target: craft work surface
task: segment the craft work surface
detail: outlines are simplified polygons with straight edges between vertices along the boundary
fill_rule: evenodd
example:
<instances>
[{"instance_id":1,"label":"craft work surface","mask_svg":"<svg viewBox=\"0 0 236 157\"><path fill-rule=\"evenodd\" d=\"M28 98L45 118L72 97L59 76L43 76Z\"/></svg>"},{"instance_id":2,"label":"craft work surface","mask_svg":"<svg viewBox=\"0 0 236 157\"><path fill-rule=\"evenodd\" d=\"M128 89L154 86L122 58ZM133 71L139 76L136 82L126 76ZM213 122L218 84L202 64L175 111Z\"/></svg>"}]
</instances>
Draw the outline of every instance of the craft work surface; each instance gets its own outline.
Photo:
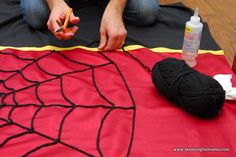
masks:
<instances>
[{"instance_id":1,"label":"craft work surface","mask_svg":"<svg viewBox=\"0 0 236 157\"><path fill-rule=\"evenodd\" d=\"M226 101L221 113L215 119L204 119L198 118L184 111L161 95L153 85L150 71L155 63L169 57L180 58L180 52L158 51L145 48L127 48L125 53L121 51L109 52L99 52L93 51L88 48L78 48L70 50L53 51L49 50L36 51L30 50L26 51L13 49L2 49L0 53L0 90L1 94L0 119L0 154L5 154L4 157L34 156L50 157L55 156L63 157L67 156L80 157L90 156L101 157L111 157L115 156L124 157L154 157L158 156L179 157L220 157L224 156L235 157L236 135L236 113L235 101ZM219 50L214 52L200 54L196 68L199 72L212 76L221 73L232 73L225 58ZM235 75L232 74L234 87L236 84ZM210 64L216 65L204 68Z\"/></svg>"},{"instance_id":2,"label":"craft work surface","mask_svg":"<svg viewBox=\"0 0 236 157\"><path fill-rule=\"evenodd\" d=\"M24 19L20 5L20 0L0 0L0 125L0 156L8 157L31 156L40 157L143 157L220 157L224 156L231 157L236 157L236 103L232 101L226 101L222 110L216 118L210 119L204 119L198 118L186 112L169 101L158 92L152 82L150 70L155 63L169 57L180 59L184 33L185 24L193 14L193 10L187 7L195 9L196 5L199 7L204 27L200 48L200 52L195 69L204 74L211 76L218 74L232 74L233 87L236 87L236 78L229 65L235 48L235 29L235 7L234 2L228 0L224 1L183 0L184 5L180 3L170 4L178 1L161 0L160 16L158 21L149 27L141 27L125 23L128 34L126 44L131 46L125 47L126 52L119 50L112 52L97 52L96 48L99 43L99 24L104 10L86 1L72 1L76 2L83 2L86 7L78 9L73 8L74 13L80 16L79 30L73 39L67 41L57 40L48 29L36 30L29 27ZM222 54L221 48L225 49L225 56Z\"/></svg>"}]
</instances>

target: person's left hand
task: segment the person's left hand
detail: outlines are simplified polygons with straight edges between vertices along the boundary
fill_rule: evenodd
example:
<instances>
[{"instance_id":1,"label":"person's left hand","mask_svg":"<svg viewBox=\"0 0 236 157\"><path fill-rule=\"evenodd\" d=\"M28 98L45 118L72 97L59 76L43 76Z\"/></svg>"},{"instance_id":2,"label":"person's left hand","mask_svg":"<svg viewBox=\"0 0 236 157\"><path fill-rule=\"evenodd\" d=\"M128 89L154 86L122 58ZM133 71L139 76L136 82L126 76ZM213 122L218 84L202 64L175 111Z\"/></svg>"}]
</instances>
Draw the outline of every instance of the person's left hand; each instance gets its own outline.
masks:
<instances>
[{"instance_id":1,"label":"person's left hand","mask_svg":"<svg viewBox=\"0 0 236 157\"><path fill-rule=\"evenodd\" d=\"M103 15L100 28L100 44L98 48L101 50L106 51L112 51L121 48L125 41L125 40L127 33L126 29L125 28L122 16L122 12L121 12L114 7L114 5L110 4L108 4Z\"/></svg>"}]
</instances>

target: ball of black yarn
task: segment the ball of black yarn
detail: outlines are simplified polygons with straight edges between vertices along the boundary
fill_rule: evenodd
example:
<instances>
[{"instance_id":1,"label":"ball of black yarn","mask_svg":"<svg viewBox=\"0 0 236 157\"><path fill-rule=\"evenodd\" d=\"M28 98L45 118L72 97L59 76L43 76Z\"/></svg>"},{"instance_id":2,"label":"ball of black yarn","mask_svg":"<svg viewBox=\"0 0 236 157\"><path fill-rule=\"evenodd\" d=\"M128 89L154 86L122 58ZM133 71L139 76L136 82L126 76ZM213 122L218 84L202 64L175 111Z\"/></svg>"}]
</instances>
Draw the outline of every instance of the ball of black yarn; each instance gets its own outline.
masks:
<instances>
[{"instance_id":1,"label":"ball of black yarn","mask_svg":"<svg viewBox=\"0 0 236 157\"><path fill-rule=\"evenodd\" d=\"M220 84L216 80L211 77L204 74L200 73L187 65L183 60L178 60L174 58L167 58L155 64L152 70L152 79L154 84L158 91L178 106L182 108L188 112L194 115L204 118L212 118L218 115L222 108L224 103L225 97L225 92Z\"/></svg>"}]
</instances>

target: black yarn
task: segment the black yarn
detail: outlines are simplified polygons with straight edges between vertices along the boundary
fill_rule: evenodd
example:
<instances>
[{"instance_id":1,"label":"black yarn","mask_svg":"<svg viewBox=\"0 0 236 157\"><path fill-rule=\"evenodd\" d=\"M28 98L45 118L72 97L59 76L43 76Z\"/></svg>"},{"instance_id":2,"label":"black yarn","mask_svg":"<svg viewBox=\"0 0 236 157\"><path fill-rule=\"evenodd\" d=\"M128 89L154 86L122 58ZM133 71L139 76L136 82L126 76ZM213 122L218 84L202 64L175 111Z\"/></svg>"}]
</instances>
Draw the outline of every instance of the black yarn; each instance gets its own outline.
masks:
<instances>
[{"instance_id":1,"label":"black yarn","mask_svg":"<svg viewBox=\"0 0 236 157\"><path fill-rule=\"evenodd\" d=\"M121 49L122 49L123 52L127 54L134 60L138 63L146 70L149 72L151 72L151 69L146 65L138 58L131 54L129 51L125 50L125 48L124 47L128 45L124 44Z\"/></svg>"},{"instance_id":2,"label":"black yarn","mask_svg":"<svg viewBox=\"0 0 236 157\"><path fill-rule=\"evenodd\" d=\"M224 104L225 96L225 92L220 84L216 80L211 77L201 73L193 69L186 64L183 60L179 60L172 58L167 58L155 64L152 70L152 79L154 84L158 91L178 106L182 108L188 112L194 115L204 118L212 118L218 115L222 108Z\"/></svg>"}]
</instances>

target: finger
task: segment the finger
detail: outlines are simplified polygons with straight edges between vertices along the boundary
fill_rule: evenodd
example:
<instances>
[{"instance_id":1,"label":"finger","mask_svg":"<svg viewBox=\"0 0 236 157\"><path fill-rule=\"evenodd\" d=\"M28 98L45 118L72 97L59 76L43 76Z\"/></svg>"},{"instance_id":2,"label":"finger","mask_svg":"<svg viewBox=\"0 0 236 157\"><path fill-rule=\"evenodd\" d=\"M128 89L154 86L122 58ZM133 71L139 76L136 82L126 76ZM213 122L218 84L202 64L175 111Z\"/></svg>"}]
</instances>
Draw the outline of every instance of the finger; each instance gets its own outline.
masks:
<instances>
[{"instance_id":1,"label":"finger","mask_svg":"<svg viewBox=\"0 0 236 157\"><path fill-rule=\"evenodd\" d=\"M59 33L54 33L55 37L60 40L63 40L64 36L62 32L57 32Z\"/></svg>"},{"instance_id":2,"label":"finger","mask_svg":"<svg viewBox=\"0 0 236 157\"><path fill-rule=\"evenodd\" d=\"M72 33L74 35L78 30L79 29L78 26L74 26L70 28L68 28L63 30L64 33Z\"/></svg>"},{"instance_id":3,"label":"finger","mask_svg":"<svg viewBox=\"0 0 236 157\"><path fill-rule=\"evenodd\" d=\"M119 37L115 35L111 35L110 38L108 35L108 41L106 47L103 49L106 51L112 51L116 49L117 42Z\"/></svg>"},{"instance_id":4,"label":"finger","mask_svg":"<svg viewBox=\"0 0 236 157\"><path fill-rule=\"evenodd\" d=\"M65 14L62 14L60 17L60 22L63 23L64 23L65 19Z\"/></svg>"},{"instance_id":5,"label":"finger","mask_svg":"<svg viewBox=\"0 0 236 157\"><path fill-rule=\"evenodd\" d=\"M126 32L120 37L119 44L117 45L117 49L121 48L124 44L125 42L127 32L126 34Z\"/></svg>"},{"instance_id":6,"label":"finger","mask_svg":"<svg viewBox=\"0 0 236 157\"><path fill-rule=\"evenodd\" d=\"M61 28L56 21L58 20L51 20L50 23L51 27L50 25L51 28L49 29L53 32L57 32L56 31Z\"/></svg>"},{"instance_id":7,"label":"finger","mask_svg":"<svg viewBox=\"0 0 236 157\"><path fill-rule=\"evenodd\" d=\"M63 38L64 40L68 40L72 38L75 34L77 32L78 28L77 26L73 26L72 28L68 28L65 30L64 31Z\"/></svg>"},{"instance_id":8,"label":"finger","mask_svg":"<svg viewBox=\"0 0 236 157\"><path fill-rule=\"evenodd\" d=\"M100 43L98 49L103 50L107 44L107 36L105 32L106 31L100 31Z\"/></svg>"},{"instance_id":9,"label":"finger","mask_svg":"<svg viewBox=\"0 0 236 157\"><path fill-rule=\"evenodd\" d=\"M69 32L67 33L61 32L57 32L55 33L54 33L57 38L63 40L68 40L72 38L73 36L73 34Z\"/></svg>"},{"instance_id":10,"label":"finger","mask_svg":"<svg viewBox=\"0 0 236 157\"><path fill-rule=\"evenodd\" d=\"M112 50L116 50L121 44L121 38L119 36L115 41L114 45L113 46ZM110 49L110 51L111 51L111 50Z\"/></svg>"},{"instance_id":11,"label":"finger","mask_svg":"<svg viewBox=\"0 0 236 157\"><path fill-rule=\"evenodd\" d=\"M73 36L73 34L71 33L65 33L63 36L64 41L65 40L68 40L72 38Z\"/></svg>"},{"instance_id":12,"label":"finger","mask_svg":"<svg viewBox=\"0 0 236 157\"><path fill-rule=\"evenodd\" d=\"M61 33L55 33L54 28L54 27L51 20L50 19L47 23L48 28L54 35L57 39L62 40L63 38ZM59 27L58 26L58 28L59 28ZM57 29L57 28L56 27L56 29Z\"/></svg>"},{"instance_id":13,"label":"finger","mask_svg":"<svg viewBox=\"0 0 236 157\"><path fill-rule=\"evenodd\" d=\"M70 18L70 23L74 24L74 25L78 23L80 19L80 18L75 16L73 12L72 11Z\"/></svg>"},{"instance_id":14,"label":"finger","mask_svg":"<svg viewBox=\"0 0 236 157\"><path fill-rule=\"evenodd\" d=\"M50 20L48 20L47 25L48 29L52 32L54 32L52 24Z\"/></svg>"},{"instance_id":15,"label":"finger","mask_svg":"<svg viewBox=\"0 0 236 157\"><path fill-rule=\"evenodd\" d=\"M78 28L77 26L73 26L72 28L68 28L60 32L56 32L54 33L57 38L60 39L68 40L72 38L75 34L77 32Z\"/></svg>"},{"instance_id":16,"label":"finger","mask_svg":"<svg viewBox=\"0 0 236 157\"><path fill-rule=\"evenodd\" d=\"M116 44L116 49L118 49L122 47L124 43L124 38L122 37L121 36Z\"/></svg>"},{"instance_id":17,"label":"finger","mask_svg":"<svg viewBox=\"0 0 236 157\"><path fill-rule=\"evenodd\" d=\"M57 23L59 27L62 27L63 26L61 21L56 20Z\"/></svg>"}]
</instances>

